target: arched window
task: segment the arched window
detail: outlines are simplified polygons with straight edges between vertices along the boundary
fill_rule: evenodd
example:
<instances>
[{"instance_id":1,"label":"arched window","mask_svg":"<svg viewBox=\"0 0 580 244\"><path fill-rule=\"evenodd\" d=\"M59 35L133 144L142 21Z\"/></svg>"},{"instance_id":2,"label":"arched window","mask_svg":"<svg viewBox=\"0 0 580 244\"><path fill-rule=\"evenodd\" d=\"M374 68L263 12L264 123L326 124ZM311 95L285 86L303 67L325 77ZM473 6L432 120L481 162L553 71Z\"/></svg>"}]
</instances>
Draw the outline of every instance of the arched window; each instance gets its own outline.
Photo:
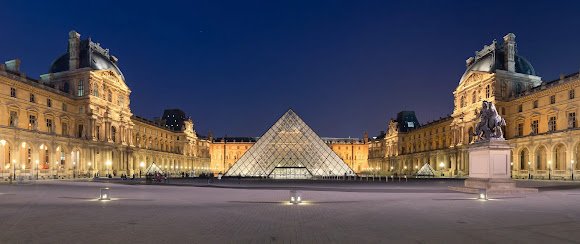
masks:
<instances>
[{"instance_id":1,"label":"arched window","mask_svg":"<svg viewBox=\"0 0 580 244\"><path fill-rule=\"evenodd\" d=\"M489 98L491 94L490 93L490 85L488 84L485 89L486 98Z\"/></svg>"},{"instance_id":2,"label":"arched window","mask_svg":"<svg viewBox=\"0 0 580 244\"><path fill-rule=\"evenodd\" d=\"M68 82L66 80L63 84L61 91L66 92L64 93L69 93L70 91L70 86Z\"/></svg>"},{"instance_id":3,"label":"arched window","mask_svg":"<svg viewBox=\"0 0 580 244\"><path fill-rule=\"evenodd\" d=\"M520 151L519 157L520 161L520 169L522 170L526 169L526 165L528 164L529 159L529 155L528 150L524 148L524 149ZM529 168L528 169L529 171Z\"/></svg>"},{"instance_id":4,"label":"arched window","mask_svg":"<svg viewBox=\"0 0 580 244\"><path fill-rule=\"evenodd\" d=\"M93 89L93 96L98 97L99 97L99 89L97 84L94 84Z\"/></svg>"},{"instance_id":5,"label":"arched window","mask_svg":"<svg viewBox=\"0 0 580 244\"><path fill-rule=\"evenodd\" d=\"M500 89L501 95L502 97L506 97L508 96L507 91L507 84L504 80L503 82L502 80Z\"/></svg>"},{"instance_id":6,"label":"arched window","mask_svg":"<svg viewBox=\"0 0 580 244\"><path fill-rule=\"evenodd\" d=\"M111 128L111 138L113 142L116 142L116 129L113 125Z\"/></svg>"},{"instance_id":7,"label":"arched window","mask_svg":"<svg viewBox=\"0 0 580 244\"><path fill-rule=\"evenodd\" d=\"M81 80L80 79L77 87L77 96L79 96L79 97L84 95L84 82Z\"/></svg>"}]
</instances>

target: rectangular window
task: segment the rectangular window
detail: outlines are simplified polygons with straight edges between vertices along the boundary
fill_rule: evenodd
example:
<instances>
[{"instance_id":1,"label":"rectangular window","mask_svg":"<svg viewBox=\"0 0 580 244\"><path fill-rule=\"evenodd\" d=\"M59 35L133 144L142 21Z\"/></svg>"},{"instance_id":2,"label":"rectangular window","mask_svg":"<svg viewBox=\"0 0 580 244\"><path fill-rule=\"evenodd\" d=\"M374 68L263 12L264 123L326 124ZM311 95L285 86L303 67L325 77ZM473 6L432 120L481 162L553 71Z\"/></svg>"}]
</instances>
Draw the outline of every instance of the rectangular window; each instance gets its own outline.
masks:
<instances>
[{"instance_id":1,"label":"rectangular window","mask_svg":"<svg viewBox=\"0 0 580 244\"><path fill-rule=\"evenodd\" d=\"M31 130L35 130L37 127L37 123L36 116L34 115L29 115L29 120L28 129Z\"/></svg>"},{"instance_id":2,"label":"rectangular window","mask_svg":"<svg viewBox=\"0 0 580 244\"><path fill-rule=\"evenodd\" d=\"M576 114L575 112L572 112L568 114L568 122L569 120L568 124L569 128L575 128L577 127Z\"/></svg>"},{"instance_id":3,"label":"rectangular window","mask_svg":"<svg viewBox=\"0 0 580 244\"><path fill-rule=\"evenodd\" d=\"M17 121L18 117L18 113L14 111L10 111L10 118L9 125L12 127L16 127L18 122Z\"/></svg>"},{"instance_id":4,"label":"rectangular window","mask_svg":"<svg viewBox=\"0 0 580 244\"><path fill-rule=\"evenodd\" d=\"M52 100L49 98L47 98L47 105L48 107L52 107Z\"/></svg>"},{"instance_id":5,"label":"rectangular window","mask_svg":"<svg viewBox=\"0 0 580 244\"><path fill-rule=\"evenodd\" d=\"M550 96L550 104L555 104L556 100L556 96L555 95L551 95L553 96Z\"/></svg>"},{"instance_id":6,"label":"rectangular window","mask_svg":"<svg viewBox=\"0 0 580 244\"><path fill-rule=\"evenodd\" d=\"M83 133L83 129L84 129L82 124L79 124L78 127L78 132L77 130L78 134L77 137L80 138L82 138Z\"/></svg>"},{"instance_id":7,"label":"rectangular window","mask_svg":"<svg viewBox=\"0 0 580 244\"><path fill-rule=\"evenodd\" d=\"M33 103L35 103L35 95L31 93L30 96L29 101Z\"/></svg>"},{"instance_id":8,"label":"rectangular window","mask_svg":"<svg viewBox=\"0 0 580 244\"><path fill-rule=\"evenodd\" d=\"M67 104L63 102L62 105L62 110L66 112L67 110Z\"/></svg>"},{"instance_id":9,"label":"rectangular window","mask_svg":"<svg viewBox=\"0 0 580 244\"><path fill-rule=\"evenodd\" d=\"M532 120L531 127L531 133L534 134L538 134L538 130L539 122L538 120L534 120L533 122Z\"/></svg>"},{"instance_id":10,"label":"rectangular window","mask_svg":"<svg viewBox=\"0 0 580 244\"><path fill-rule=\"evenodd\" d=\"M47 132L49 133L53 133L53 123L52 119L46 119Z\"/></svg>"},{"instance_id":11,"label":"rectangular window","mask_svg":"<svg viewBox=\"0 0 580 244\"><path fill-rule=\"evenodd\" d=\"M517 136L523 136L523 130L524 124L522 123L518 123L517 128Z\"/></svg>"},{"instance_id":12,"label":"rectangular window","mask_svg":"<svg viewBox=\"0 0 580 244\"><path fill-rule=\"evenodd\" d=\"M549 127L549 131L556 131L556 118L554 115L553 117L549 117L549 124L548 122Z\"/></svg>"},{"instance_id":13,"label":"rectangular window","mask_svg":"<svg viewBox=\"0 0 580 244\"><path fill-rule=\"evenodd\" d=\"M10 92L11 90L10 96L16 98L16 89L15 88L11 88Z\"/></svg>"},{"instance_id":14,"label":"rectangular window","mask_svg":"<svg viewBox=\"0 0 580 244\"><path fill-rule=\"evenodd\" d=\"M575 90L573 89L569 91L569 99L574 99L575 97Z\"/></svg>"},{"instance_id":15,"label":"rectangular window","mask_svg":"<svg viewBox=\"0 0 580 244\"><path fill-rule=\"evenodd\" d=\"M61 133L63 136L67 136L69 135L68 130L68 124L66 123L62 123L62 129Z\"/></svg>"},{"instance_id":16,"label":"rectangular window","mask_svg":"<svg viewBox=\"0 0 580 244\"><path fill-rule=\"evenodd\" d=\"M523 111L523 107L520 103L520 105L518 105L518 112L522 112Z\"/></svg>"},{"instance_id":17,"label":"rectangular window","mask_svg":"<svg viewBox=\"0 0 580 244\"><path fill-rule=\"evenodd\" d=\"M79 97L84 95L84 83L81 79L78 84L77 95L78 97L79 95Z\"/></svg>"},{"instance_id":18,"label":"rectangular window","mask_svg":"<svg viewBox=\"0 0 580 244\"><path fill-rule=\"evenodd\" d=\"M533 101L533 106L534 110L536 108L538 108L538 100L534 100L536 101Z\"/></svg>"}]
</instances>

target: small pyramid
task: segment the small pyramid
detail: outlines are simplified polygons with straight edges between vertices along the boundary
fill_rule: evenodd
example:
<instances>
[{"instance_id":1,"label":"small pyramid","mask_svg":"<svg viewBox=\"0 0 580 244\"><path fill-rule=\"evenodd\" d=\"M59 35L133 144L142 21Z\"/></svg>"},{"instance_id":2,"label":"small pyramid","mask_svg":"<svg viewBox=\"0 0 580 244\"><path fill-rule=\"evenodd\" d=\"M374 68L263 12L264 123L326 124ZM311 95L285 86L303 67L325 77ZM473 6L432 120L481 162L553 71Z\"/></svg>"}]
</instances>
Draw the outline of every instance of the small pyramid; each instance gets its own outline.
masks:
<instances>
[{"instance_id":1,"label":"small pyramid","mask_svg":"<svg viewBox=\"0 0 580 244\"><path fill-rule=\"evenodd\" d=\"M163 174L163 172L160 167L159 167L154 163L152 163L145 171L145 173L146 175L158 173Z\"/></svg>"},{"instance_id":2,"label":"small pyramid","mask_svg":"<svg viewBox=\"0 0 580 244\"><path fill-rule=\"evenodd\" d=\"M322 176L333 176L354 175L353 171L291 108L273 124L245 154L226 172L225 176L264 177L286 179L301 179Z\"/></svg>"},{"instance_id":3,"label":"small pyramid","mask_svg":"<svg viewBox=\"0 0 580 244\"><path fill-rule=\"evenodd\" d=\"M422 166L420 170L417 172L417 176L426 176L433 177L435 176L434 169L429 165L431 164L426 163L426 164Z\"/></svg>"}]
</instances>

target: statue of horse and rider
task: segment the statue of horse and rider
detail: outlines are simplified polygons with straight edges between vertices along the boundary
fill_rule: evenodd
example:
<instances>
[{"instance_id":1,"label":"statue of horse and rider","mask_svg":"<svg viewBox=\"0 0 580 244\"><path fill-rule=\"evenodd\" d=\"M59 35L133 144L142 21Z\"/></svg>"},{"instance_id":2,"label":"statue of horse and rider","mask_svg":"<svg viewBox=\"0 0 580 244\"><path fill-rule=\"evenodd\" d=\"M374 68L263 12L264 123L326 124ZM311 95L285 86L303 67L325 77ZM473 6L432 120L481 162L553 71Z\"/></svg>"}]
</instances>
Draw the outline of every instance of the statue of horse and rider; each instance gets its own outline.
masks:
<instances>
[{"instance_id":1,"label":"statue of horse and rider","mask_svg":"<svg viewBox=\"0 0 580 244\"><path fill-rule=\"evenodd\" d=\"M489 140L493 138L503 139L503 132L501 127L506 125L505 121L498 113L493 102L483 101L481 110L479 115L480 119L478 123L475 128L474 134L477 138L476 137L476 141L480 141Z\"/></svg>"}]
</instances>

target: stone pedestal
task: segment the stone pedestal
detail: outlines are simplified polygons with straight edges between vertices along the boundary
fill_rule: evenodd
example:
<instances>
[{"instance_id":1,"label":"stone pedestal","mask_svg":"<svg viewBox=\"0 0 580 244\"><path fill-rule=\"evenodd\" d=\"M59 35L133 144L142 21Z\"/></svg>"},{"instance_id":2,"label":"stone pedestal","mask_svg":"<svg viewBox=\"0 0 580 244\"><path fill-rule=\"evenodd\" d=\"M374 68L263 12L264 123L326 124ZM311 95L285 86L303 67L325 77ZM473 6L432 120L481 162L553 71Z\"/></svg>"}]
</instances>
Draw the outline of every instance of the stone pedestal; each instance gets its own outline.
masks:
<instances>
[{"instance_id":1,"label":"stone pedestal","mask_svg":"<svg viewBox=\"0 0 580 244\"><path fill-rule=\"evenodd\" d=\"M537 192L537 189L527 188L516 188L516 184L511 178L510 147L505 139L492 139L488 141L484 141L473 144L469 149L469 178L465 180L464 187L454 187L453 190L472 193L476 193L481 189L486 189L488 194L507 194L514 193Z\"/></svg>"}]
</instances>

